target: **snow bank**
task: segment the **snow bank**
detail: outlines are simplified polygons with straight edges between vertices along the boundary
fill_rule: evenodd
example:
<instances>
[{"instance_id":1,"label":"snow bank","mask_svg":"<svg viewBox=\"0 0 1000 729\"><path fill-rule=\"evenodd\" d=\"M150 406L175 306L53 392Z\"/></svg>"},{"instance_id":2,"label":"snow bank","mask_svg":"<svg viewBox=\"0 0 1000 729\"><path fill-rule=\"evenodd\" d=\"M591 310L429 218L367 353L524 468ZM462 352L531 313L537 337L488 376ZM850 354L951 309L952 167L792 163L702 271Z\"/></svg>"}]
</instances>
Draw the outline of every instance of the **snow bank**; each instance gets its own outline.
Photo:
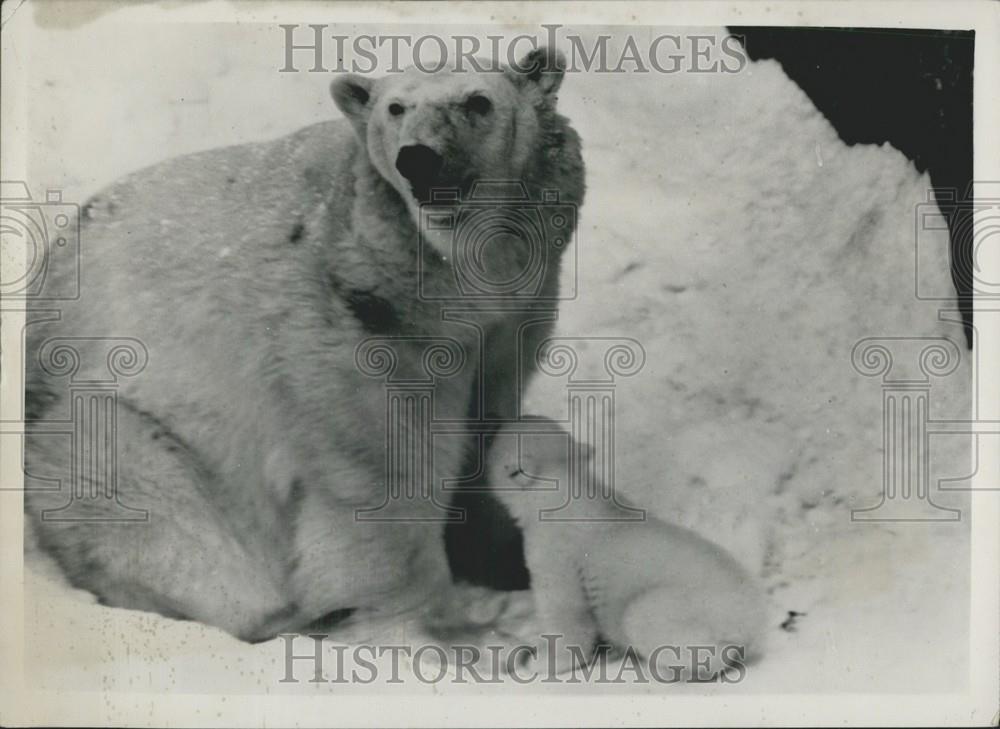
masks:
<instances>
[{"instance_id":1,"label":"snow bank","mask_svg":"<svg viewBox=\"0 0 1000 729\"><path fill-rule=\"evenodd\" d=\"M968 565L965 524L878 524L851 522L851 510L878 505L883 484L881 380L860 375L851 365L852 348L865 337L949 337L965 355L956 372L932 383L932 418L968 418L970 367L959 325L937 320L940 302L918 301L914 294L914 216L931 183L889 145L848 147L774 61L753 63L741 74L587 77L585 95L572 94L571 78L562 102L583 136L590 183L578 244L579 296L560 310L559 336L628 336L643 344L647 363L636 376L616 383L617 489L661 516L693 527L733 551L767 580L774 609L772 656L759 668L782 685L884 687L896 660L908 666L899 689L919 684L921 677L938 686L941 660L960 666L965 644ZM960 437L932 440L932 478L968 476L968 446ZM564 383L540 378L531 391L527 410L565 418ZM932 245L932 269L938 290L949 282L946 235ZM794 636L777 628L792 610L805 613ZM965 500L954 494L934 494L935 502L959 508ZM783 671L776 653L811 672ZM599 356L590 358L595 375L602 367ZM833 673L817 676L821 663Z\"/></svg>"}]
</instances>

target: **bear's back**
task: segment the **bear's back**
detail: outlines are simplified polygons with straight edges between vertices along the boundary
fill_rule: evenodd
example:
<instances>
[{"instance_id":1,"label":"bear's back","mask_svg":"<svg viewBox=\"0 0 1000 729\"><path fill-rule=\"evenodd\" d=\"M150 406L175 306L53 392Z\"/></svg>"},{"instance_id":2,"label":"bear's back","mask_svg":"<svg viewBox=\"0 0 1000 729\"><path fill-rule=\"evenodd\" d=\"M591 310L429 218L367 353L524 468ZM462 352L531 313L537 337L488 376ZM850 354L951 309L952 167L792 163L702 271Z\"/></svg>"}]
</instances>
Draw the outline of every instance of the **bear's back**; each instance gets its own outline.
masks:
<instances>
[{"instance_id":1,"label":"bear's back","mask_svg":"<svg viewBox=\"0 0 1000 729\"><path fill-rule=\"evenodd\" d=\"M158 371L199 369L190 361L193 350L210 355L204 363L208 371L219 364L211 355L236 356L250 329L288 312L283 308L307 295L303 272L315 267L303 245L303 222L325 203L336 207L324 213L348 226L353 194L352 162L357 146L353 131L344 120L319 123L274 140L212 149L169 159L127 175L90 198L81 208L79 260L50 260L49 277L80 275L80 299L60 305L60 320L27 327L28 390L44 391L45 374L37 368L37 349L47 338L67 336L91 338L128 337L138 339L150 350L150 368ZM153 371L140 378L152 381Z\"/></svg>"}]
</instances>

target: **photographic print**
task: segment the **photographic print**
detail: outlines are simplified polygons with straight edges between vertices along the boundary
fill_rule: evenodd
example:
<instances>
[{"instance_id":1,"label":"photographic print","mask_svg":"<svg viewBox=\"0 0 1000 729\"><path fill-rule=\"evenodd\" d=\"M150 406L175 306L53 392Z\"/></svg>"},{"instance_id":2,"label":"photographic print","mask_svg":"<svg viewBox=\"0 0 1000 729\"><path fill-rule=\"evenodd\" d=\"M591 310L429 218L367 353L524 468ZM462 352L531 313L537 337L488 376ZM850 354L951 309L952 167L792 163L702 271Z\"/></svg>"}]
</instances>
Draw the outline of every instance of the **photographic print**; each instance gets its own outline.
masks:
<instances>
[{"instance_id":1,"label":"photographic print","mask_svg":"<svg viewBox=\"0 0 1000 729\"><path fill-rule=\"evenodd\" d=\"M1000 184L995 138L998 7L990 3L477 3L80 2L33 0L3 5L2 336L3 724L16 726L435 725L993 725L997 722L999 403L996 391Z\"/></svg>"}]
</instances>

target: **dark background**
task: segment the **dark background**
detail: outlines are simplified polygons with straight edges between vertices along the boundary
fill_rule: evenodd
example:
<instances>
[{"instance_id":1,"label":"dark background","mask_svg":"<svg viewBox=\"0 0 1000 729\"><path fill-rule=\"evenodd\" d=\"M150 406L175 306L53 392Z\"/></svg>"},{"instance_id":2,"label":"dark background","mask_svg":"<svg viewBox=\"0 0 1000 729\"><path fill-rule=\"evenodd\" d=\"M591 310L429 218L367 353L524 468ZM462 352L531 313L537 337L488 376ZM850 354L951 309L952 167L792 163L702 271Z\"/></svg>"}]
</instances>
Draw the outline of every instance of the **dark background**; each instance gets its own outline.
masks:
<instances>
[{"instance_id":1,"label":"dark background","mask_svg":"<svg viewBox=\"0 0 1000 729\"><path fill-rule=\"evenodd\" d=\"M968 31L902 30L837 28L729 27L731 33L740 37L751 60L775 58L832 124L846 145L889 143L912 160L919 172L928 171L940 203L948 202L952 272L969 347L972 343L972 254L970 188L973 171L973 127L972 88L974 32ZM488 492L457 494L453 504L466 509L466 522L446 526L446 548L455 578L500 589L525 589L529 584L520 531L503 508Z\"/></svg>"}]
</instances>

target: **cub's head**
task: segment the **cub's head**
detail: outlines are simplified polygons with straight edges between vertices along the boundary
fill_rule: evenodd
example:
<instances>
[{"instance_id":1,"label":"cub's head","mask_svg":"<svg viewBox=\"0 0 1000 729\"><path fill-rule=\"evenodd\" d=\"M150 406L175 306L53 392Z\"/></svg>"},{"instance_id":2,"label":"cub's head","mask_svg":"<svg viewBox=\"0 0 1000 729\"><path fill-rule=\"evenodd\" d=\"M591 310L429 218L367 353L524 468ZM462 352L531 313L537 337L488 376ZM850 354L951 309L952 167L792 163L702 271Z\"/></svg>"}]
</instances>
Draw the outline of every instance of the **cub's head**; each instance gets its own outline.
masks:
<instances>
[{"instance_id":1,"label":"cub's head","mask_svg":"<svg viewBox=\"0 0 1000 729\"><path fill-rule=\"evenodd\" d=\"M433 188L457 188L464 196L476 180L517 180L542 186L551 180L568 201L577 203L582 196L583 174L578 138L564 118L555 113L556 96L563 79L565 60L561 53L540 47L526 55L516 66L504 70L425 73L416 68L376 80L352 74L338 77L330 88L336 104L353 125L376 171L398 191L414 214L420 203L428 201Z\"/></svg>"},{"instance_id":2,"label":"cub's head","mask_svg":"<svg viewBox=\"0 0 1000 729\"><path fill-rule=\"evenodd\" d=\"M504 425L495 434L489 453L487 467L491 485L510 488L511 484L522 489L539 489L536 478L551 479L565 479L571 454L569 437L559 422L546 417L533 416L516 426ZM589 460L593 454L593 448L589 444L577 442L574 450L583 460ZM524 433L522 429L525 423L529 424ZM540 432L530 432L536 429Z\"/></svg>"}]
</instances>

